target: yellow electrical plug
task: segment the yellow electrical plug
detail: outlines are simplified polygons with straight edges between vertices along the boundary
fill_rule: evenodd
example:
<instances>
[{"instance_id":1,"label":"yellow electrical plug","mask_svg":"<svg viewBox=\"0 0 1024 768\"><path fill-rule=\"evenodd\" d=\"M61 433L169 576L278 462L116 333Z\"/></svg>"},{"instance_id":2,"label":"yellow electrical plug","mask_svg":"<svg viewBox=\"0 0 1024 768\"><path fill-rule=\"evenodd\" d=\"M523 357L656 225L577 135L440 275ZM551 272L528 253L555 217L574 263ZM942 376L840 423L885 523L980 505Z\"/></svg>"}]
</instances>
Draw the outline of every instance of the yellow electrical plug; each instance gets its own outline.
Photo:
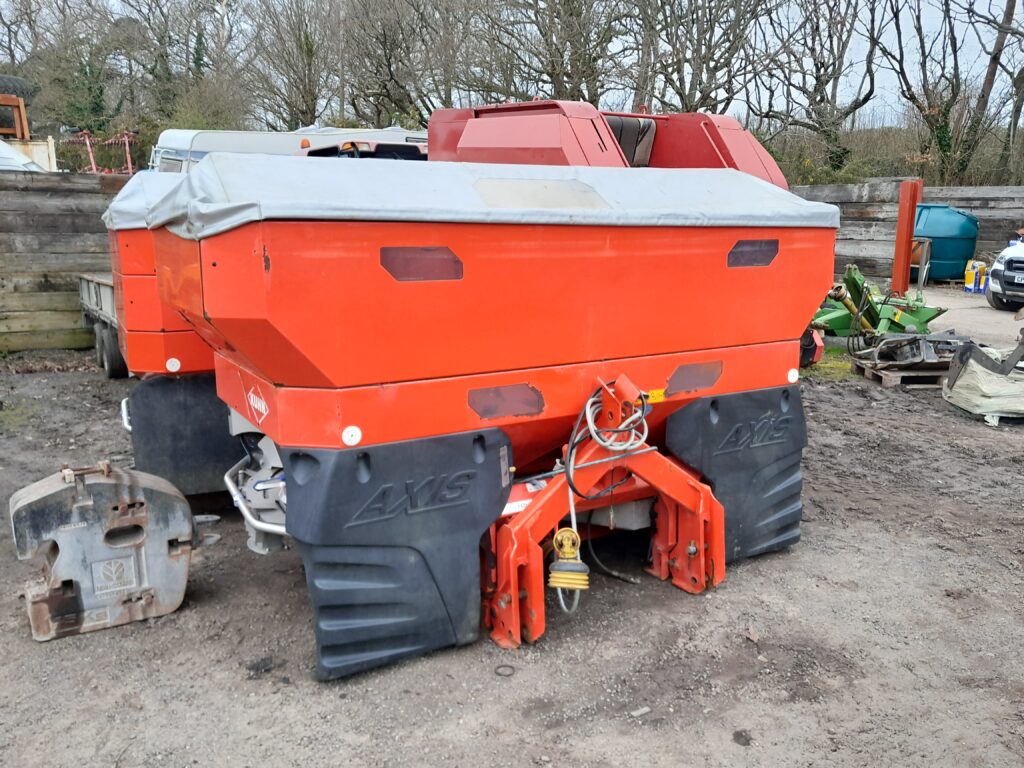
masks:
<instances>
[{"instance_id":1,"label":"yellow electrical plug","mask_svg":"<svg viewBox=\"0 0 1024 768\"><path fill-rule=\"evenodd\" d=\"M579 553L581 541L578 533L571 528L561 528L554 534L553 541L555 559L550 567L548 583L548 588L558 588L570 590L585 590L589 588L589 567L580 560Z\"/></svg>"}]
</instances>

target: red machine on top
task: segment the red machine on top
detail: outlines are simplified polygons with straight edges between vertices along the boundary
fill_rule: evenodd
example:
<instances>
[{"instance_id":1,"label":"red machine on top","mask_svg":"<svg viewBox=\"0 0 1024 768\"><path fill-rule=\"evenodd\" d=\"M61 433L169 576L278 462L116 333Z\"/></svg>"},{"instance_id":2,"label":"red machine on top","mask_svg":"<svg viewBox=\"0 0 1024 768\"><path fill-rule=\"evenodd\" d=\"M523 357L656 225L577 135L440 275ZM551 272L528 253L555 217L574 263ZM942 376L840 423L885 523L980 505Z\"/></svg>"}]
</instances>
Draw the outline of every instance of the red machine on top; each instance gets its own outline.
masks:
<instances>
[{"instance_id":1,"label":"red machine on top","mask_svg":"<svg viewBox=\"0 0 1024 768\"><path fill-rule=\"evenodd\" d=\"M482 622L502 646L537 640L544 631L545 546L556 548L549 586L577 593L585 587L575 518L635 508L634 525L652 529L650 572L692 593L721 582L726 561L783 548L800 538L800 456L806 437L796 378L800 334L831 281L837 212L788 194L777 166L753 137L728 118L602 114L588 104L536 102L434 113L429 130L429 163L332 161L328 159L211 155L151 211L160 299L214 349L217 395L227 404L247 455L227 474L234 499L255 531L291 535L302 553L314 607L320 676L336 677L477 637ZM773 296L773 311L754 324L741 319L737 304L753 293Z\"/></svg>"},{"instance_id":2,"label":"red machine on top","mask_svg":"<svg viewBox=\"0 0 1024 768\"><path fill-rule=\"evenodd\" d=\"M552 101L538 101L462 109L437 110L429 123L429 160L437 161L665 168L734 168L788 189L787 182L771 155L735 119L725 116L694 113L663 115L599 112L590 104Z\"/></svg>"}]
</instances>

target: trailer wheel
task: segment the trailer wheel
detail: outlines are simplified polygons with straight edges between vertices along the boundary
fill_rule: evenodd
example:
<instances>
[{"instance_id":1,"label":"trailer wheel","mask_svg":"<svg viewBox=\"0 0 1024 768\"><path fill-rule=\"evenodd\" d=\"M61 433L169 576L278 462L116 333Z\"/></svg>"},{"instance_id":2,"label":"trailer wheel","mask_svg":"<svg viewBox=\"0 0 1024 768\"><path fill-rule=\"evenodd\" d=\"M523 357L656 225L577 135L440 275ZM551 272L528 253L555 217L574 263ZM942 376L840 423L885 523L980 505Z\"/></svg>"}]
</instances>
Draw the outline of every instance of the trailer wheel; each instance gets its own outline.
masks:
<instances>
[{"instance_id":1,"label":"trailer wheel","mask_svg":"<svg viewBox=\"0 0 1024 768\"><path fill-rule=\"evenodd\" d=\"M119 348L116 329L110 326L105 326L102 332L103 340L103 367L107 378L114 379L125 378L128 374L128 370Z\"/></svg>"},{"instance_id":2,"label":"trailer wheel","mask_svg":"<svg viewBox=\"0 0 1024 768\"><path fill-rule=\"evenodd\" d=\"M96 362L97 366L102 368L104 365L104 353L103 349L105 336L106 324L101 322L97 322L93 324L94 338L94 346Z\"/></svg>"}]
</instances>

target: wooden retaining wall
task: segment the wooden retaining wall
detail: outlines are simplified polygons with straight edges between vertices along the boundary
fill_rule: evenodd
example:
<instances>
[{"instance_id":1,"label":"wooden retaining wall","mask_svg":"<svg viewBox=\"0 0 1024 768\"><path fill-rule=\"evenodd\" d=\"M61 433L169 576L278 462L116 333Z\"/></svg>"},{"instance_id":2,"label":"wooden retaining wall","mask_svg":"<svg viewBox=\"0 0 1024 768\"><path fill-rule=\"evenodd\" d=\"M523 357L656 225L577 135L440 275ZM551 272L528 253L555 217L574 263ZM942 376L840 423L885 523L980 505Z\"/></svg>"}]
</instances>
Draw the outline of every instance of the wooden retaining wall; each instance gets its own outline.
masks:
<instances>
[{"instance_id":1,"label":"wooden retaining wall","mask_svg":"<svg viewBox=\"0 0 1024 768\"><path fill-rule=\"evenodd\" d=\"M84 348L93 345L92 332L83 325L79 307L76 273L91 271L110 272L107 234L100 217L110 200L124 184L128 177L63 174L0 172L0 352L54 348Z\"/></svg>"},{"instance_id":2,"label":"wooden retaining wall","mask_svg":"<svg viewBox=\"0 0 1024 768\"><path fill-rule=\"evenodd\" d=\"M793 186L792 191L806 199L836 204L841 208L841 224L836 247L836 273L843 272L847 264L856 263L865 274L877 277L890 277L894 250L900 180L881 180L849 185ZM923 202L949 205L969 212L979 219L980 226L977 256L989 260L1003 248L1016 230L1024 225L1024 187L926 187Z\"/></svg>"}]
</instances>

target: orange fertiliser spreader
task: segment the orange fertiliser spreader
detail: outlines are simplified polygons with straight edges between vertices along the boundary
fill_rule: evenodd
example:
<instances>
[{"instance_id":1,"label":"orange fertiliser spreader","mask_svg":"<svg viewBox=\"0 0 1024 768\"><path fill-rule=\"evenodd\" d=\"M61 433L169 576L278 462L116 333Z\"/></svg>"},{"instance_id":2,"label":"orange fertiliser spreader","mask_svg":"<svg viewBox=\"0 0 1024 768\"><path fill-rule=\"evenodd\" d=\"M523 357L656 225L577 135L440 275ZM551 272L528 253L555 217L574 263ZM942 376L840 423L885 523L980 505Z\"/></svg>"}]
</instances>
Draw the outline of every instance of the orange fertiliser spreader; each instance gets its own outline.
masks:
<instances>
[{"instance_id":1,"label":"orange fertiliser spreader","mask_svg":"<svg viewBox=\"0 0 1024 768\"><path fill-rule=\"evenodd\" d=\"M179 175L144 172L132 177L111 204L104 216L109 236L112 272L121 350L129 371L137 375L150 374L180 374L213 370L212 352L175 310L159 300L155 270L153 233L146 228L145 218L150 206L180 182Z\"/></svg>"},{"instance_id":2,"label":"orange fertiliser spreader","mask_svg":"<svg viewBox=\"0 0 1024 768\"><path fill-rule=\"evenodd\" d=\"M280 457L278 481L286 486L286 528L302 551L316 616L319 673L338 676L477 637L482 622L503 647L536 640L544 632L545 543L556 529L612 528L608 508L640 510L632 522L653 531L649 572L693 593L722 581L727 561L787 546L800 537L799 460L806 438L797 380L799 337L832 280L836 209L799 199L772 182L769 171L753 176L722 162L713 168L645 167L657 153L617 134L644 127L614 122L583 106L545 112L543 165L521 165L530 152L494 153L497 164L459 160L460 131L443 138L450 161L408 162L210 155L151 211L159 295L214 350L217 394L257 438L269 438ZM617 160L590 166L553 162L549 144L583 140L585 120L597 121ZM581 585L570 539L558 536L550 584ZM485 159L493 133L475 132L472 159ZM754 295L767 307L753 322L741 309ZM574 147L564 157L586 160Z\"/></svg>"}]
</instances>

